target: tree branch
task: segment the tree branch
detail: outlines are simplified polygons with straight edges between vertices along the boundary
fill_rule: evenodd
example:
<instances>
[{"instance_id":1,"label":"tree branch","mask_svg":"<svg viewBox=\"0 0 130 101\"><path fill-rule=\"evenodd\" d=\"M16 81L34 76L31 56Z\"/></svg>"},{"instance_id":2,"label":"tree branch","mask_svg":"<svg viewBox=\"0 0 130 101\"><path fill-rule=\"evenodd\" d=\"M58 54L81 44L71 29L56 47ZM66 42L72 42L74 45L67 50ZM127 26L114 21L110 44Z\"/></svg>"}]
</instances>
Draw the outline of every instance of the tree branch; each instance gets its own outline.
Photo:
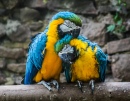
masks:
<instances>
[{"instance_id":1,"label":"tree branch","mask_svg":"<svg viewBox=\"0 0 130 101\"><path fill-rule=\"evenodd\" d=\"M78 88L74 82L74 84L70 84L66 83L60 84L60 89L61 90L57 91L53 89L55 91L49 91L42 85L16 85L4 86L0 86L0 101L44 101L51 101L49 100L56 101L130 101L130 82L108 82L104 83L96 83L95 86L95 90L93 95L91 94L91 90L87 83L84 84L83 89L83 94Z\"/></svg>"}]
</instances>

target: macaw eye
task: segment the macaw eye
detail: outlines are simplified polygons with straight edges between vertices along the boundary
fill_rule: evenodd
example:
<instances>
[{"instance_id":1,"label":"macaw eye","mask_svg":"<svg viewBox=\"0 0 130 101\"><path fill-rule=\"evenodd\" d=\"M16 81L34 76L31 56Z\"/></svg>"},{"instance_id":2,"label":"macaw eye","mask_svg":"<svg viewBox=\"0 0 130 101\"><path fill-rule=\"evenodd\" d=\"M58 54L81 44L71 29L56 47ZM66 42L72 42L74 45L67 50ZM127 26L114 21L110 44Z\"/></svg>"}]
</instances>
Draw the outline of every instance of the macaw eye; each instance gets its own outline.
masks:
<instances>
[{"instance_id":1,"label":"macaw eye","mask_svg":"<svg viewBox=\"0 0 130 101\"><path fill-rule=\"evenodd\" d=\"M75 38L77 38L80 32L80 28L76 29L75 29L71 31L71 35Z\"/></svg>"}]
</instances>

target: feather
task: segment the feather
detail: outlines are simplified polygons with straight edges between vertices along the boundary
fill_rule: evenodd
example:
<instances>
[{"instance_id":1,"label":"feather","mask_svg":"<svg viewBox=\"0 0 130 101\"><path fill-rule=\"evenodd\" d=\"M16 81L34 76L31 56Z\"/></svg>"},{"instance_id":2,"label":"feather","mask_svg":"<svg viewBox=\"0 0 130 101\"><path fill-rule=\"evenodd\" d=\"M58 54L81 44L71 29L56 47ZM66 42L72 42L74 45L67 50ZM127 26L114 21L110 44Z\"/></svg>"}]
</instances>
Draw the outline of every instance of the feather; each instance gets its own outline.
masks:
<instances>
[{"instance_id":1,"label":"feather","mask_svg":"<svg viewBox=\"0 0 130 101\"><path fill-rule=\"evenodd\" d=\"M100 47L98 47L96 53L96 58L99 64L99 77L101 82L104 82L105 78L105 73L107 65L107 55L105 55L103 51L102 51Z\"/></svg>"},{"instance_id":2,"label":"feather","mask_svg":"<svg viewBox=\"0 0 130 101\"><path fill-rule=\"evenodd\" d=\"M55 44L55 50L58 54L59 52L64 46L65 45L69 43L72 38L72 36L68 34L60 40Z\"/></svg>"},{"instance_id":3,"label":"feather","mask_svg":"<svg viewBox=\"0 0 130 101\"><path fill-rule=\"evenodd\" d=\"M41 67L44 56L44 54L42 54L42 52L44 49L46 45L47 38L46 34L45 34L47 30L46 30L43 32L38 34L34 37L30 40L32 40L30 44L29 45L29 50L27 58L26 67L26 71L25 75L26 75L24 79L24 84L31 84L33 83L33 79L35 75L36 75L38 71Z\"/></svg>"}]
</instances>

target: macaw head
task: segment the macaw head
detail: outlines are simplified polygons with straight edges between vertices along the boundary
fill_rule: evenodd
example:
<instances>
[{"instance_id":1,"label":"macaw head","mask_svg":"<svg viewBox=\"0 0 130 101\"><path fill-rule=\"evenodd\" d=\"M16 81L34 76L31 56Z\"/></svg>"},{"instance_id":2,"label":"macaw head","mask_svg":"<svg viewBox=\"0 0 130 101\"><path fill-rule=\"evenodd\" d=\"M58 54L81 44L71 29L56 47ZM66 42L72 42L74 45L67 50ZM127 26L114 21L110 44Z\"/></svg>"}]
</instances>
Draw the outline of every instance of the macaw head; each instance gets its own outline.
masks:
<instances>
[{"instance_id":1,"label":"macaw head","mask_svg":"<svg viewBox=\"0 0 130 101\"><path fill-rule=\"evenodd\" d=\"M63 61L67 63L71 64L77 60L79 56L79 51L75 48L77 47L71 46L68 44L64 46L62 50L58 53L59 56L62 60Z\"/></svg>"},{"instance_id":2,"label":"macaw head","mask_svg":"<svg viewBox=\"0 0 130 101\"><path fill-rule=\"evenodd\" d=\"M81 19L75 14L71 12L66 11L60 12L54 15L51 20L50 23L51 25L51 22L56 21L58 21L54 24L52 24L57 26L57 30L58 36L59 38L63 38L66 34L70 34L71 35L75 38L77 38L80 32L81 26L82 26Z\"/></svg>"}]
</instances>

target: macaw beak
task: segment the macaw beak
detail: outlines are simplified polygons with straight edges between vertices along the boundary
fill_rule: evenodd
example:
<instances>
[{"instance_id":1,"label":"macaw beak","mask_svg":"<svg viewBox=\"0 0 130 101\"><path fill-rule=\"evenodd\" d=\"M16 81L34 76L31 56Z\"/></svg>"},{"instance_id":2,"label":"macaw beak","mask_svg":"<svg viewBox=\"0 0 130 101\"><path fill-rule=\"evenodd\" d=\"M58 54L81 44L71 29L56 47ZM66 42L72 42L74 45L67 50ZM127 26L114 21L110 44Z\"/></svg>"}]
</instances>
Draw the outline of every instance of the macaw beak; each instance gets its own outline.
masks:
<instances>
[{"instance_id":1,"label":"macaw beak","mask_svg":"<svg viewBox=\"0 0 130 101\"><path fill-rule=\"evenodd\" d=\"M75 29L71 31L72 36L73 38L77 38L79 36L80 32L80 28L76 29Z\"/></svg>"},{"instance_id":2,"label":"macaw beak","mask_svg":"<svg viewBox=\"0 0 130 101\"><path fill-rule=\"evenodd\" d=\"M72 61L71 63L69 56L68 58L68 54L63 52L59 52L59 54L58 54L62 61L64 61L66 63L72 64Z\"/></svg>"},{"instance_id":3,"label":"macaw beak","mask_svg":"<svg viewBox=\"0 0 130 101\"><path fill-rule=\"evenodd\" d=\"M78 58L79 54L78 50L76 50L76 48L71 46L68 44L63 47L63 48L58 54L62 61L66 62L67 63L71 64Z\"/></svg>"}]
</instances>

